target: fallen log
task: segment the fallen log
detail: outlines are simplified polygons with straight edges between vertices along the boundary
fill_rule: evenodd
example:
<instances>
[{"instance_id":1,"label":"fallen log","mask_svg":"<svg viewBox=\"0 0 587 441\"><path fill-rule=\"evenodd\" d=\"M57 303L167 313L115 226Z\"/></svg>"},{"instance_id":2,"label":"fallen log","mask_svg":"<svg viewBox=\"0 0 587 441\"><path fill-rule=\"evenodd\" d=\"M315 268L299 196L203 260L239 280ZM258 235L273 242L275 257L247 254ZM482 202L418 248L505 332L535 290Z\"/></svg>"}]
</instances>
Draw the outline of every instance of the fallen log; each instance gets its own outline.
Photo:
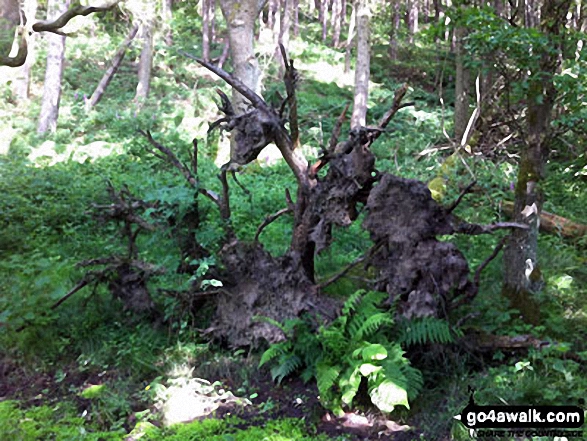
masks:
<instances>
[{"instance_id":1,"label":"fallen log","mask_svg":"<svg viewBox=\"0 0 587 441\"><path fill-rule=\"evenodd\" d=\"M568 238L579 238L587 235L587 225L581 224L570 220L561 216L544 211L542 211L540 215L540 230L548 233L559 234L563 237ZM502 206L503 212L509 217L513 217L514 203L509 201L503 201Z\"/></svg>"}]
</instances>

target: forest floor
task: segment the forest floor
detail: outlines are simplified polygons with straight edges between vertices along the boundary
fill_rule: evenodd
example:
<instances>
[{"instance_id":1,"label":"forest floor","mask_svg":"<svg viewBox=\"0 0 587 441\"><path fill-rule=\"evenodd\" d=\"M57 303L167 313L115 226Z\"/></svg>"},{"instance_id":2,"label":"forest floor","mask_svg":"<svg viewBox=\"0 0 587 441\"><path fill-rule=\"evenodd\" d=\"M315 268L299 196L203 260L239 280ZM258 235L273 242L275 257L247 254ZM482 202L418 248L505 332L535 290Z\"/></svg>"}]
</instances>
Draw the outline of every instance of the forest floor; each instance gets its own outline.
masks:
<instances>
[{"instance_id":1,"label":"forest floor","mask_svg":"<svg viewBox=\"0 0 587 441\"><path fill-rule=\"evenodd\" d=\"M239 419L236 429L243 429L265 425L267 421L291 418L298 420L304 420L316 435L323 434L331 438L351 441L370 440L382 440L405 441L414 439L413 428L386 419L373 413L350 412L339 418L335 417L319 403L317 386L313 383L305 383L298 378L287 379L280 385L276 385L267 373L259 372L250 379L246 389L257 392L252 404L245 406L239 406L232 403L218 408L214 413L202 418L212 418L223 419L232 415ZM107 384L115 382L119 374L115 371L93 372L80 372L78 366L73 366L69 369L61 369L59 375L46 372L36 372L20 369L16 364L4 359L0 364L0 400L19 400L25 407L47 405L51 405L64 401L74 402L79 414L91 419L92 400L80 397L79 392L92 385ZM143 410L148 404L137 400L132 405L133 412L129 415L124 426L127 432L132 430L137 420L135 414ZM230 390L236 390L241 386L226 380L224 385Z\"/></svg>"}]
</instances>

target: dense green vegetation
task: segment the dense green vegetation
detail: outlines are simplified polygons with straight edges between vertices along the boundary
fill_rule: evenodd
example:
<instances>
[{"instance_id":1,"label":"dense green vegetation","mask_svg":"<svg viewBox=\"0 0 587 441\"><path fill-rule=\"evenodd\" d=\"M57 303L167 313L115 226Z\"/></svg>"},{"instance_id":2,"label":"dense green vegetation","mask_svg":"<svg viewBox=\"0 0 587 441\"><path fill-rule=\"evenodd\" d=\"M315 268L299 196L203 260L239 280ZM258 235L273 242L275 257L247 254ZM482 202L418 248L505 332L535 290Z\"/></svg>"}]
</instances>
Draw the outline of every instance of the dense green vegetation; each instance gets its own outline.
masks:
<instances>
[{"instance_id":1,"label":"dense green vegetation","mask_svg":"<svg viewBox=\"0 0 587 441\"><path fill-rule=\"evenodd\" d=\"M0 84L0 272L0 439L29 440L122 439L133 430L145 432L144 440L343 440L316 431L325 409L296 420L274 410L284 403L258 394L271 375L286 388L297 375L314 384L325 407L340 415L344 406L367 410L374 404L393 420L413 426L413 439L469 439L468 431L452 418L467 404L469 384L480 404L576 404L587 389L587 266L585 237L568 239L556 234L540 234L539 243L545 287L538 296L543 318L538 326L527 324L501 295L502 263L500 255L482 272L479 295L443 320L400 322L393 319L384 295L364 291L368 271L356 268L327 289L345 304L340 315L326 327L313 315L279 325L289 339L271 347L232 351L208 341L201 331L209 326L214 310L209 304L171 293L185 291L195 279L216 288L216 255L185 263L170 219L181 219L191 208L194 194L176 169L156 157L136 130L150 130L153 136L189 164L192 137L200 139L198 178L208 188L221 193L216 160L219 134L205 132L216 116L216 87L229 93L228 87L173 49L158 45L150 99L139 109L132 101L136 79L133 65L140 48L134 47L99 105L86 114L84 100L102 76L96 65L106 64L125 34L116 18L94 18L95 32L68 40L68 53L57 132L39 136L34 125L39 113L38 92L44 69L34 69L33 98L29 105L18 102L8 82ZM372 76L368 118L375 121L386 112L398 85L411 78L407 100L416 103L400 111L373 149L380 169L425 182L441 179L436 198L448 206L475 176L478 189L456 208L457 216L482 225L505 218L503 202L512 200L519 147L495 148L457 160L442 131L452 132L453 58L447 51L438 51L433 36L445 30L427 26L412 45L400 45L398 61L391 65L386 55L384 16L374 18ZM352 76L344 75L344 50L335 50L320 43L318 23L302 21L304 38L292 41L289 52L301 74L297 93L304 150L314 158L330 136L339 113L352 98ZM585 51L575 59L568 57L557 80L562 105L572 110L553 122L563 128L554 142L544 186L545 210L578 221L587 220L587 159L585 135L571 129L583 119L586 105L572 101L587 89ZM111 296L107 279L95 280L61 304L56 304L90 272L105 269L105 265L79 266L80 262L126 254L128 245L120 225L100 219L101 207L110 204L108 185L152 204L141 213L155 228L137 235L138 258L164 270L147 280L157 317L137 316ZM293 176L282 160L268 167L260 162L242 169L232 190L233 223L237 237L251 240L265 217L283 207L283 188L292 187ZM219 382L206 396L220 395L222 387L251 402L231 410L226 417L161 428L162 394L183 376ZM347 229L334 229L334 245L317 258L317 276L324 281L358 258L372 244L357 221ZM522 66L526 43L499 29L488 12L462 18L493 34L471 33L470 50L482 60L484 52L507 51L504 67ZM198 242L217 254L223 226L213 203L201 197ZM504 233L492 235L443 237L458 244L474 269L486 259ZM200 18L179 4L174 18L175 45L190 50L199 46ZM266 228L260 237L268 252L277 255L288 247L292 223L286 215ZM266 101L279 103L277 92L283 93L270 47L258 53L264 64ZM477 343L485 336L524 336L541 344L517 350L510 347L480 350ZM523 78L514 78L511 101L522 107ZM197 274L176 270L185 264L198 264ZM445 93L443 106L439 105L439 80ZM520 39L540 38L530 32L515 36ZM212 55L220 55L223 47L216 45Z\"/></svg>"}]
</instances>

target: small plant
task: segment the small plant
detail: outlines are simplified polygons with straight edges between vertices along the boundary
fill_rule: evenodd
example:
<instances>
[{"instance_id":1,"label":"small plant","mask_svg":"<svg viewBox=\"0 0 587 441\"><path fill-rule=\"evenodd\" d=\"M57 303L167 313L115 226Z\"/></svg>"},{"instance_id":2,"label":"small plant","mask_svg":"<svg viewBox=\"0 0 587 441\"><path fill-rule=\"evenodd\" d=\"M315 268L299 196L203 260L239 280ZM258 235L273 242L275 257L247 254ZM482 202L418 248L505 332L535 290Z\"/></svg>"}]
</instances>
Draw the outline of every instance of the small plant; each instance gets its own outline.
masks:
<instances>
[{"instance_id":1,"label":"small plant","mask_svg":"<svg viewBox=\"0 0 587 441\"><path fill-rule=\"evenodd\" d=\"M263 354L260 365L272 362L272 377L279 382L286 376L300 370L303 379L316 378L322 404L337 414L343 414L343 406L351 407L362 381L366 381L371 401L382 411L391 413L398 404L409 408L408 398L413 399L422 387L422 377L420 372L411 366L399 343L391 341L388 337L394 322L390 313L383 310L380 305L388 295L382 293L359 290L348 299L343 306L340 316L329 325L321 327L316 334L312 333L307 322L301 319L287 320L283 325L277 324L287 337L286 341L273 345Z\"/></svg>"}]
</instances>

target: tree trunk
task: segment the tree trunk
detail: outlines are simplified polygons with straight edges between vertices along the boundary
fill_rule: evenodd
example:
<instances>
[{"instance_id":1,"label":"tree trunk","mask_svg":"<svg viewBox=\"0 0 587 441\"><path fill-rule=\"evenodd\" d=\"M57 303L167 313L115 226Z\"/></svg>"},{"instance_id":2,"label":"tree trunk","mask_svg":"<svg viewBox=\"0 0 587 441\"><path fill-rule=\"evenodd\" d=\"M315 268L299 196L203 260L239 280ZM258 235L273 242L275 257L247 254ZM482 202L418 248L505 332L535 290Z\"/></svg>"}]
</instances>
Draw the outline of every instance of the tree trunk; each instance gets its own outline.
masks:
<instances>
[{"instance_id":1,"label":"tree trunk","mask_svg":"<svg viewBox=\"0 0 587 441\"><path fill-rule=\"evenodd\" d=\"M356 16L357 36L357 60L355 70L355 86L353 110L351 120L351 128L355 128L366 125L367 102L368 96L368 87L370 75L370 41L369 29L370 13L368 0L357 0L357 12Z\"/></svg>"},{"instance_id":2,"label":"tree trunk","mask_svg":"<svg viewBox=\"0 0 587 441\"><path fill-rule=\"evenodd\" d=\"M456 69L455 90L454 132L457 142L460 142L466 129L470 117L469 104L469 71L464 65L464 52L463 41L466 33L465 28L461 26L456 26L455 31Z\"/></svg>"},{"instance_id":3,"label":"tree trunk","mask_svg":"<svg viewBox=\"0 0 587 441\"><path fill-rule=\"evenodd\" d=\"M514 221L528 225L528 230L519 229L512 232L504 252L504 281L502 291L503 295L510 299L511 305L519 310L526 321L535 324L539 322L540 316L539 306L534 294L542 288L543 282L538 261L538 238L539 218L542 210L543 198L541 183L544 176L544 167L548 156L551 130L550 124L556 96L554 76L560 64L560 58L552 54L553 49L560 51L559 36L563 27L570 4L570 0L545 0L541 16L549 18L541 23L541 30L551 43L535 54L539 59L539 68L528 76L529 88L527 94L527 110L526 125L527 137L522 146L517 182L515 192Z\"/></svg>"},{"instance_id":4,"label":"tree trunk","mask_svg":"<svg viewBox=\"0 0 587 441\"><path fill-rule=\"evenodd\" d=\"M299 0L293 0L293 35L296 39L299 35Z\"/></svg>"},{"instance_id":5,"label":"tree trunk","mask_svg":"<svg viewBox=\"0 0 587 441\"><path fill-rule=\"evenodd\" d=\"M211 0L203 0L202 7L202 58L209 63L210 59L210 22L213 12L211 9Z\"/></svg>"},{"instance_id":6,"label":"tree trunk","mask_svg":"<svg viewBox=\"0 0 587 441\"><path fill-rule=\"evenodd\" d=\"M291 19L293 14L293 0L281 0L280 25L279 30L278 43L282 44L287 49L289 45L291 23ZM282 56L277 55L279 59Z\"/></svg>"},{"instance_id":7,"label":"tree trunk","mask_svg":"<svg viewBox=\"0 0 587 441\"><path fill-rule=\"evenodd\" d=\"M392 0L391 11L391 25L389 33L389 47L388 52L389 56L392 61L397 61L398 53L398 38L400 23L400 7L399 0Z\"/></svg>"},{"instance_id":8,"label":"tree trunk","mask_svg":"<svg viewBox=\"0 0 587 441\"><path fill-rule=\"evenodd\" d=\"M19 4L19 0L0 0L0 57L8 57L12 49L16 30L20 23Z\"/></svg>"},{"instance_id":9,"label":"tree trunk","mask_svg":"<svg viewBox=\"0 0 587 441\"><path fill-rule=\"evenodd\" d=\"M220 0L221 9L226 21L228 30L229 44L234 76L259 95L261 90L261 74L254 50L254 28L258 10L258 0ZM232 105L237 115L245 113L251 104L239 93L233 89L232 96ZM233 131L230 148L230 159L235 158L235 136ZM218 151L221 157L226 153Z\"/></svg>"},{"instance_id":10,"label":"tree trunk","mask_svg":"<svg viewBox=\"0 0 587 441\"><path fill-rule=\"evenodd\" d=\"M414 40L414 36L418 31L418 21L419 9L418 0L410 0L408 3L408 43L413 45Z\"/></svg>"},{"instance_id":11,"label":"tree trunk","mask_svg":"<svg viewBox=\"0 0 587 441\"><path fill-rule=\"evenodd\" d=\"M36 36L34 32L28 39L28 54L24 65L18 71L14 84L14 91L20 101L28 101L30 94L31 70L36 60L35 52L36 40ZM27 22L27 23L36 21L35 20L38 4L37 0L25 0L23 9Z\"/></svg>"},{"instance_id":12,"label":"tree trunk","mask_svg":"<svg viewBox=\"0 0 587 441\"><path fill-rule=\"evenodd\" d=\"M115 75L123 60L127 50L136 35L138 31L138 25L134 25L129 34L120 46L113 58L110 66L103 76L91 97L86 104L86 111L88 111L99 102L102 96L106 90L109 84Z\"/></svg>"},{"instance_id":13,"label":"tree trunk","mask_svg":"<svg viewBox=\"0 0 587 441\"><path fill-rule=\"evenodd\" d=\"M142 28L141 32L142 36L142 48L139 61L138 70L138 84L136 90L135 100L140 106L147 98L150 91L150 82L153 59L153 17L147 17L142 23Z\"/></svg>"},{"instance_id":14,"label":"tree trunk","mask_svg":"<svg viewBox=\"0 0 587 441\"><path fill-rule=\"evenodd\" d=\"M47 33L46 38L48 42L46 71L45 75L43 96L38 126L38 133L42 134L48 131L55 131L57 123L61 93L61 83L63 74L65 55L65 36L59 35L52 33ZM47 8L47 19L51 20L59 16L68 9L69 4L69 0L49 0Z\"/></svg>"},{"instance_id":15,"label":"tree trunk","mask_svg":"<svg viewBox=\"0 0 587 441\"><path fill-rule=\"evenodd\" d=\"M322 42L326 42L327 37L328 23L328 12L329 0L319 0L320 2L320 18L322 26Z\"/></svg>"},{"instance_id":16,"label":"tree trunk","mask_svg":"<svg viewBox=\"0 0 587 441\"><path fill-rule=\"evenodd\" d=\"M354 37L355 32L356 16L356 11L355 4L351 3L352 8L351 17L349 23L349 27L347 37L345 55L345 63L344 72L347 73L350 71L351 57L352 45L352 41Z\"/></svg>"},{"instance_id":17,"label":"tree trunk","mask_svg":"<svg viewBox=\"0 0 587 441\"><path fill-rule=\"evenodd\" d=\"M163 39L166 45L170 47L173 43L172 26L173 11L172 13L173 0L162 0L161 14L163 27ZM203 2L206 3L206 1Z\"/></svg>"},{"instance_id":18,"label":"tree trunk","mask_svg":"<svg viewBox=\"0 0 587 441\"><path fill-rule=\"evenodd\" d=\"M332 42L334 48L338 47L340 43L341 24L342 4L342 0L333 0L332 9L331 26L333 31Z\"/></svg>"}]
</instances>

